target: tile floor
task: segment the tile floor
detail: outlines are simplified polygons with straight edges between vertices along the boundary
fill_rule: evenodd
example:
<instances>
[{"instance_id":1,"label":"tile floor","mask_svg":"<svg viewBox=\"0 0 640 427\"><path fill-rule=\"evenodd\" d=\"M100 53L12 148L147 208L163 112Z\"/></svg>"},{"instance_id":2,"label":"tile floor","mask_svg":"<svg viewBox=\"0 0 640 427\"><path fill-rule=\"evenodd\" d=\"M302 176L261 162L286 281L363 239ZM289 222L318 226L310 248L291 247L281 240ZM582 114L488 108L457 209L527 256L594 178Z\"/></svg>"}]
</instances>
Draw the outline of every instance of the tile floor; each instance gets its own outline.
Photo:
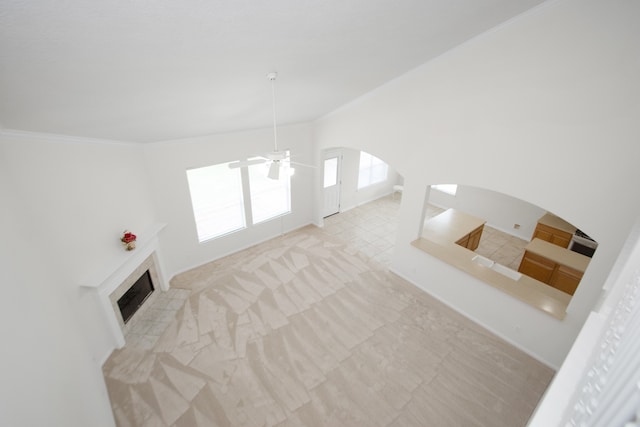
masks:
<instances>
[{"instance_id":1,"label":"tile floor","mask_svg":"<svg viewBox=\"0 0 640 427\"><path fill-rule=\"evenodd\" d=\"M189 297L192 291L186 289L180 289L172 288L165 292L156 290L143 305L144 309L139 310L129 321L128 330L125 334L125 339L127 346L134 347L147 350L152 348L168 326L175 318L178 311Z\"/></svg>"},{"instance_id":2,"label":"tile floor","mask_svg":"<svg viewBox=\"0 0 640 427\"><path fill-rule=\"evenodd\" d=\"M341 213L333 215L324 219L324 231L339 238L347 243L351 250L358 250L370 258L386 266L389 265L395 244L399 210L401 199L397 194L394 198L390 195Z\"/></svg>"},{"instance_id":3,"label":"tile floor","mask_svg":"<svg viewBox=\"0 0 640 427\"><path fill-rule=\"evenodd\" d=\"M508 234L491 227L485 225L479 246L475 252L505 266L517 271L524 253L524 247L527 245L528 241Z\"/></svg>"}]
</instances>

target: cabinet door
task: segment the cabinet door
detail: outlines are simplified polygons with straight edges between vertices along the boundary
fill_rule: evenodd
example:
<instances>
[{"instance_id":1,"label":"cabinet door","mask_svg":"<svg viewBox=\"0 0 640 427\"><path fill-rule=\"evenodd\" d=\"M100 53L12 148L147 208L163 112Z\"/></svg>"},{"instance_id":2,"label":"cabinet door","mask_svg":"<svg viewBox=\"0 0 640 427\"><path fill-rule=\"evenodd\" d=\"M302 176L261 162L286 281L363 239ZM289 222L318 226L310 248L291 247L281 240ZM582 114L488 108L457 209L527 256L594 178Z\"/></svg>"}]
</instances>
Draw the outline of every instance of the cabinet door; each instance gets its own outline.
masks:
<instances>
[{"instance_id":1,"label":"cabinet door","mask_svg":"<svg viewBox=\"0 0 640 427\"><path fill-rule=\"evenodd\" d=\"M537 238L541 240L547 241L556 245L566 248L568 248L570 242L572 237L572 234L559 229L558 229L541 224L538 223L534 232L533 238Z\"/></svg>"},{"instance_id":2,"label":"cabinet door","mask_svg":"<svg viewBox=\"0 0 640 427\"><path fill-rule=\"evenodd\" d=\"M548 284L551 278L551 276L556 266L554 262L535 254L525 251L518 271L534 279Z\"/></svg>"},{"instance_id":3,"label":"cabinet door","mask_svg":"<svg viewBox=\"0 0 640 427\"><path fill-rule=\"evenodd\" d=\"M553 236L551 232L548 228L541 224L538 224L535 229L534 234L532 238L538 238L538 239L551 242Z\"/></svg>"},{"instance_id":4,"label":"cabinet door","mask_svg":"<svg viewBox=\"0 0 640 427\"><path fill-rule=\"evenodd\" d=\"M571 234L563 232L558 230L558 232L553 234L551 239L550 242L564 248L568 248L570 242L572 237Z\"/></svg>"},{"instance_id":5,"label":"cabinet door","mask_svg":"<svg viewBox=\"0 0 640 427\"><path fill-rule=\"evenodd\" d=\"M554 287L568 294L573 295L582 277L583 273L577 270L562 265L558 265L551 277L549 284Z\"/></svg>"},{"instance_id":6,"label":"cabinet door","mask_svg":"<svg viewBox=\"0 0 640 427\"><path fill-rule=\"evenodd\" d=\"M480 226L471 233L470 232L467 248L473 251L475 251L478 247L480 242L483 229L483 226Z\"/></svg>"},{"instance_id":7,"label":"cabinet door","mask_svg":"<svg viewBox=\"0 0 640 427\"><path fill-rule=\"evenodd\" d=\"M469 243L469 239L470 235L468 234L462 238L455 242L457 244L466 248L467 248Z\"/></svg>"}]
</instances>

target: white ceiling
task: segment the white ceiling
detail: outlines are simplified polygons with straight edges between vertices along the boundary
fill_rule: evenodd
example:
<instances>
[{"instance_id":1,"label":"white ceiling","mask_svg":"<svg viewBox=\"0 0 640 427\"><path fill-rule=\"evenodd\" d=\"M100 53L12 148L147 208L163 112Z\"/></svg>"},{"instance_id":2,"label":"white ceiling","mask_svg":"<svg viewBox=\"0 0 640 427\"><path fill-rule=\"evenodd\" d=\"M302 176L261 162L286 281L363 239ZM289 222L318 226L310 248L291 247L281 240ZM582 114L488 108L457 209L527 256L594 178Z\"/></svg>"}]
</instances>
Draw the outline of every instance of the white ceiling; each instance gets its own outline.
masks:
<instances>
[{"instance_id":1,"label":"white ceiling","mask_svg":"<svg viewBox=\"0 0 640 427\"><path fill-rule=\"evenodd\" d=\"M117 140L146 142L271 126L271 88L266 73L277 70L278 124L308 121L321 116L451 48L542 2L537 0L125 0L92 1L86 0L0 0L0 126L11 129Z\"/></svg>"}]
</instances>

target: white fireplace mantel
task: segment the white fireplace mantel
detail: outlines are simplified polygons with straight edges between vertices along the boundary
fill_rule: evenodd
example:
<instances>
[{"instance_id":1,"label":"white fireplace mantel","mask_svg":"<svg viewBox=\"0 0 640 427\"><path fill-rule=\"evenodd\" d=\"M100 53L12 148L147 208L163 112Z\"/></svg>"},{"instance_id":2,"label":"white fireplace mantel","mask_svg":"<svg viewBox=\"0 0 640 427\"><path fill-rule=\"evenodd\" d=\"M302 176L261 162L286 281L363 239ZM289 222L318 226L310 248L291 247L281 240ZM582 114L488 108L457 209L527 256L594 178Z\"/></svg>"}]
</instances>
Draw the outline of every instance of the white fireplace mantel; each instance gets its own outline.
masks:
<instances>
[{"instance_id":1,"label":"white fireplace mantel","mask_svg":"<svg viewBox=\"0 0 640 427\"><path fill-rule=\"evenodd\" d=\"M163 223L155 223L137 235L136 248L130 251L123 250L106 268L83 281L80 286L93 289L96 293L104 312L110 330L114 340L114 348L122 348L126 341L109 297L148 257L153 256L155 260L155 267L158 274L159 282L155 284L164 291L168 290L168 284L156 258L156 252L158 245L158 234L167 225Z\"/></svg>"}]
</instances>

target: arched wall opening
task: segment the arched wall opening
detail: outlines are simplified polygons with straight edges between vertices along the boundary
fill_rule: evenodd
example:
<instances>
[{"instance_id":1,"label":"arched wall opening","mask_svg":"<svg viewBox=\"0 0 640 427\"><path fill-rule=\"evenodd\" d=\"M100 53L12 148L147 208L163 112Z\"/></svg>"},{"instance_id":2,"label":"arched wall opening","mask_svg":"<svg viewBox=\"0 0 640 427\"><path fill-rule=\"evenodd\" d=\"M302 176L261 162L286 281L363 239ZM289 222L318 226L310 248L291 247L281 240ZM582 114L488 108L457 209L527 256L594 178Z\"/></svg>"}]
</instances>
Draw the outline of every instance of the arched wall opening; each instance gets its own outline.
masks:
<instances>
[{"instance_id":1,"label":"arched wall opening","mask_svg":"<svg viewBox=\"0 0 640 427\"><path fill-rule=\"evenodd\" d=\"M373 261L388 268L394 255L399 221L399 213L402 200L402 178L393 167L374 155L357 149L341 147L322 150L319 177L319 223L327 233L334 235L350 245L352 249L363 254Z\"/></svg>"}]
</instances>

